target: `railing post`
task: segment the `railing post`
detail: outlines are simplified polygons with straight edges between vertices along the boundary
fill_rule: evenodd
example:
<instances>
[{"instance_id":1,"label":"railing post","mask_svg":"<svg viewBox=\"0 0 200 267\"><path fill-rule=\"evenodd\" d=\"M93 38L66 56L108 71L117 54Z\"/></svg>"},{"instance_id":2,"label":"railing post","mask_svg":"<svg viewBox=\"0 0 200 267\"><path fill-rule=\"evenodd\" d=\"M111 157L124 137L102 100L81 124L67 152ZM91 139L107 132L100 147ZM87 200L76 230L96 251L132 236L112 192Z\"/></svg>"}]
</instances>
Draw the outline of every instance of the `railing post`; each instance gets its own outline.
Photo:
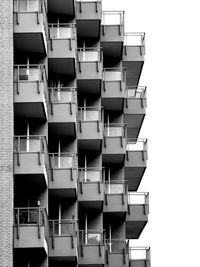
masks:
<instances>
[{"instance_id":1,"label":"railing post","mask_svg":"<svg viewBox=\"0 0 200 267\"><path fill-rule=\"evenodd\" d=\"M95 5L95 9L96 13L100 12L98 10L98 2L96 0Z\"/></svg>"},{"instance_id":2,"label":"railing post","mask_svg":"<svg viewBox=\"0 0 200 267\"><path fill-rule=\"evenodd\" d=\"M124 137L120 136L120 142L122 148L123 146L123 138Z\"/></svg>"},{"instance_id":3,"label":"railing post","mask_svg":"<svg viewBox=\"0 0 200 267\"><path fill-rule=\"evenodd\" d=\"M53 227L52 232L52 249L56 248L55 247L54 241L55 235L55 222L53 219L52 223L53 221L52 229Z\"/></svg>"},{"instance_id":4,"label":"railing post","mask_svg":"<svg viewBox=\"0 0 200 267\"><path fill-rule=\"evenodd\" d=\"M107 147L106 142L106 137L105 136L103 137L104 143L104 147L106 148Z\"/></svg>"},{"instance_id":5,"label":"railing post","mask_svg":"<svg viewBox=\"0 0 200 267\"><path fill-rule=\"evenodd\" d=\"M83 241L84 237L83 230L81 232L81 238L80 247L81 253L81 257L83 257Z\"/></svg>"},{"instance_id":6,"label":"railing post","mask_svg":"<svg viewBox=\"0 0 200 267\"><path fill-rule=\"evenodd\" d=\"M54 165L55 161L54 154L52 154L53 160L52 159L53 163L52 165L51 163L52 169L52 171L51 180L54 181L54 167L55 163Z\"/></svg>"},{"instance_id":7,"label":"railing post","mask_svg":"<svg viewBox=\"0 0 200 267\"><path fill-rule=\"evenodd\" d=\"M41 165L41 160L42 146L42 140L40 135L39 137L40 147L40 151L38 153L38 164Z\"/></svg>"},{"instance_id":8,"label":"railing post","mask_svg":"<svg viewBox=\"0 0 200 267\"><path fill-rule=\"evenodd\" d=\"M69 39L69 49L71 52L72 48L72 41L70 37Z\"/></svg>"},{"instance_id":9,"label":"railing post","mask_svg":"<svg viewBox=\"0 0 200 267\"><path fill-rule=\"evenodd\" d=\"M105 253L106 251L106 264L109 264L109 258L108 253L108 249L106 249Z\"/></svg>"},{"instance_id":10,"label":"railing post","mask_svg":"<svg viewBox=\"0 0 200 267\"><path fill-rule=\"evenodd\" d=\"M79 70L80 74L82 72L81 67L81 63L82 62L78 61Z\"/></svg>"},{"instance_id":11,"label":"railing post","mask_svg":"<svg viewBox=\"0 0 200 267\"><path fill-rule=\"evenodd\" d=\"M96 61L96 71L98 74L99 70L99 63L100 62Z\"/></svg>"},{"instance_id":12,"label":"railing post","mask_svg":"<svg viewBox=\"0 0 200 267\"><path fill-rule=\"evenodd\" d=\"M130 152L126 151L126 156L128 162L129 160L129 153Z\"/></svg>"},{"instance_id":13,"label":"railing post","mask_svg":"<svg viewBox=\"0 0 200 267\"><path fill-rule=\"evenodd\" d=\"M19 228L20 222L20 216L19 207L17 210L17 239L21 238L20 237L20 226Z\"/></svg>"},{"instance_id":14,"label":"railing post","mask_svg":"<svg viewBox=\"0 0 200 267\"><path fill-rule=\"evenodd\" d=\"M98 191L100 195L101 193L101 185L99 180L98 182Z\"/></svg>"},{"instance_id":15,"label":"railing post","mask_svg":"<svg viewBox=\"0 0 200 267\"><path fill-rule=\"evenodd\" d=\"M107 207L108 203L108 200L107 193L103 194L105 195L105 204Z\"/></svg>"},{"instance_id":16,"label":"railing post","mask_svg":"<svg viewBox=\"0 0 200 267\"><path fill-rule=\"evenodd\" d=\"M38 237L40 240L41 236L41 225L40 220L41 222L41 214L40 213L41 211L39 206L38 213Z\"/></svg>"},{"instance_id":17,"label":"railing post","mask_svg":"<svg viewBox=\"0 0 200 267\"><path fill-rule=\"evenodd\" d=\"M20 159L21 155L20 146L20 136L18 136L17 141L17 165L20 166Z\"/></svg>"},{"instance_id":18,"label":"railing post","mask_svg":"<svg viewBox=\"0 0 200 267\"><path fill-rule=\"evenodd\" d=\"M80 191L82 195L83 193L83 181L79 181L80 187Z\"/></svg>"},{"instance_id":19,"label":"railing post","mask_svg":"<svg viewBox=\"0 0 200 267\"><path fill-rule=\"evenodd\" d=\"M17 94L19 94L19 86L20 82L19 79L20 71L20 67L18 64L17 69Z\"/></svg>"},{"instance_id":20,"label":"railing post","mask_svg":"<svg viewBox=\"0 0 200 267\"><path fill-rule=\"evenodd\" d=\"M123 248L123 264L126 264L126 257L125 248Z\"/></svg>"},{"instance_id":21,"label":"railing post","mask_svg":"<svg viewBox=\"0 0 200 267\"><path fill-rule=\"evenodd\" d=\"M70 103L70 115L72 115L73 114L72 103L71 101Z\"/></svg>"},{"instance_id":22,"label":"railing post","mask_svg":"<svg viewBox=\"0 0 200 267\"><path fill-rule=\"evenodd\" d=\"M101 251L101 241L99 241L99 257L101 257L102 256Z\"/></svg>"}]
</instances>

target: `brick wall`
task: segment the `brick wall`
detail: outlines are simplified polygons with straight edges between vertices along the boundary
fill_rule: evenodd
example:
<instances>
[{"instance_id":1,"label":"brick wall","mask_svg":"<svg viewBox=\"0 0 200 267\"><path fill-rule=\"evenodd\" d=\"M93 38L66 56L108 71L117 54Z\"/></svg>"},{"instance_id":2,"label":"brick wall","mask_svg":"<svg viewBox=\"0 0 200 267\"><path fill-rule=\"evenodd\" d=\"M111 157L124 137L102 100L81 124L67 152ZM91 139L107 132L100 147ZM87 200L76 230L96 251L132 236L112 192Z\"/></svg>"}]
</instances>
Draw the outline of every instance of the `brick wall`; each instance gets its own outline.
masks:
<instances>
[{"instance_id":1,"label":"brick wall","mask_svg":"<svg viewBox=\"0 0 200 267\"><path fill-rule=\"evenodd\" d=\"M13 222L13 20L13 0L1 0L0 3L0 74L0 212L0 267L13 267L13 238L12 234L13 232L12 228Z\"/></svg>"}]
</instances>

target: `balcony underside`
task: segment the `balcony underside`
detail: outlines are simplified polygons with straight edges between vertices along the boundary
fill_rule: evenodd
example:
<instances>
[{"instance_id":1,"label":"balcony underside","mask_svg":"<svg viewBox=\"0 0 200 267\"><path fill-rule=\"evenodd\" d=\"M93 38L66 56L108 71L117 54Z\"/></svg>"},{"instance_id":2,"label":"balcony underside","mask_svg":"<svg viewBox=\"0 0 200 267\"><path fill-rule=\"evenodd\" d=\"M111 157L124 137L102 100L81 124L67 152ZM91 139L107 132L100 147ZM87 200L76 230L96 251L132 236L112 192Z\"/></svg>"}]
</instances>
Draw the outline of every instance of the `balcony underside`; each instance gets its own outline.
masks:
<instances>
[{"instance_id":1,"label":"balcony underside","mask_svg":"<svg viewBox=\"0 0 200 267\"><path fill-rule=\"evenodd\" d=\"M14 249L14 262L15 266L28 266L28 263L32 263L30 264L34 266L39 266L48 267L48 263L49 262L45 261L46 256L46 252L43 249L37 248L32 249L28 248L22 248L18 249Z\"/></svg>"},{"instance_id":2,"label":"balcony underside","mask_svg":"<svg viewBox=\"0 0 200 267\"><path fill-rule=\"evenodd\" d=\"M122 164L124 162L125 154L105 154L103 151L102 160L104 164Z\"/></svg>"},{"instance_id":3,"label":"balcony underside","mask_svg":"<svg viewBox=\"0 0 200 267\"><path fill-rule=\"evenodd\" d=\"M75 136L76 136L76 123L74 122L51 122L51 120L49 120L49 133L51 134L58 135Z\"/></svg>"},{"instance_id":4,"label":"balcony underside","mask_svg":"<svg viewBox=\"0 0 200 267\"><path fill-rule=\"evenodd\" d=\"M50 187L49 188L49 192L50 196L60 198L71 198L75 199L77 195L77 190L74 188L53 188L52 186Z\"/></svg>"},{"instance_id":5,"label":"balcony underside","mask_svg":"<svg viewBox=\"0 0 200 267\"><path fill-rule=\"evenodd\" d=\"M14 104L14 114L17 116L25 118L46 119L45 120L47 119L46 107L44 102L39 102L23 103L19 103L19 102Z\"/></svg>"},{"instance_id":6,"label":"balcony underside","mask_svg":"<svg viewBox=\"0 0 200 267\"><path fill-rule=\"evenodd\" d=\"M48 12L51 14L59 15L70 16L74 17L75 13L75 11L74 0L67 0L69 1L63 0L48 0Z\"/></svg>"},{"instance_id":7,"label":"balcony underside","mask_svg":"<svg viewBox=\"0 0 200 267\"><path fill-rule=\"evenodd\" d=\"M26 32L28 33L14 33L14 47L18 52L35 53L42 54L42 55L46 54L45 38L43 33L42 32L38 32L32 33Z\"/></svg>"},{"instance_id":8,"label":"balcony underside","mask_svg":"<svg viewBox=\"0 0 200 267\"><path fill-rule=\"evenodd\" d=\"M100 34L100 20L82 20L77 19L76 24L77 22L77 34L79 38L95 38L95 39L99 38Z\"/></svg>"},{"instance_id":9,"label":"balcony underside","mask_svg":"<svg viewBox=\"0 0 200 267\"><path fill-rule=\"evenodd\" d=\"M45 175L41 173L42 174L15 174L15 182L16 180L18 184L21 184L21 189L26 187L27 186L38 186L40 188L46 188L48 184L47 185L47 181Z\"/></svg>"},{"instance_id":10,"label":"balcony underside","mask_svg":"<svg viewBox=\"0 0 200 267\"><path fill-rule=\"evenodd\" d=\"M113 58L114 61L116 58L120 58L122 57L123 43L122 41L117 42L116 40L116 42L112 42L108 41L109 42L103 41L102 40L101 45L103 48L103 53L104 57L105 57Z\"/></svg>"},{"instance_id":11,"label":"balcony underside","mask_svg":"<svg viewBox=\"0 0 200 267\"><path fill-rule=\"evenodd\" d=\"M124 102L124 98L107 98L102 97L102 104L104 108L104 110L113 111L121 111L123 110Z\"/></svg>"},{"instance_id":12,"label":"balcony underside","mask_svg":"<svg viewBox=\"0 0 200 267\"><path fill-rule=\"evenodd\" d=\"M81 200L79 197L79 207L85 209L100 210L102 209L103 203L103 199L96 199L88 201L86 200L87 201Z\"/></svg>"},{"instance_id":13,"label":"balcony underside","mask_svg":"<svg viewBox=\"0 0 200 267\"><path fill-rule=\"evenodd\" d=\"M75 59L73 58L48 58L48 60L49 72L56 75L64 75L75 76Z\"/></svg>"},{"instance_id":14,"label":"balcony underside","mask_svg":"<svg viewBox=\"0 0 200 267\"><path fill-rule=\"evenodd\" d=\"M100 95L101 89L101 85L102 81L100 79L88 80L79 80L78 78L77 83L78 90L84 93L92 94L96 94Z\"/></svg>"},{"instance_id":15,"label":"balcony underside","mask_svg":"<svg viewBox=\"0 0 200 267\"><path fill-rule=\"evenodd\" d=\"M102 146L102 140L100 139L87 140L83 140L79 139L78 142L78 147L80 150L87 151L100 151Z\"/></svg>"},{"instance_id":16,"label":"balcony underside","mask_svg":"<svg viewBox=\"0 0 200 267\"><path fill-rule=\"evenodd\" d=\"M137 190L139 186L143 176L146 169L146 167L125 167L125 179L129 180L128 181L128 187L130 191L137 191Z\"/></svg>"},{"instance_id":17,"label":"balcony underside","mask_svg":"<svg viewBox=\"0 0 200 267\"><path fill-rule=\"evenodd\" d=\"M139 81L141 74L144 62L145 61L123 61L123 67L127 68L126 69L126 85L129 86L138 86Z\"/></svg>"},{"instance_id":18,"label":"balcony underside","mask_svg":"<svg viewBox=\"0 0 200 267\"><path fill-rule=\"evenodd\" d=\"M138 239L144 228L147 223L147 221L126 221L126 238L129 239Z\"/></svg>"},{"instance_id":19,"label":"balcony underside","mask_svg":"<svg viewBox=\"0 0 200 267\"><path fill-rule=\"evenodd\" d=\"M124 123L128 124L127 125L127 137L130 138L137 138L139 134L141 128L145 115L146 114L126 114L126 112L125 111L124 118Z\"/></svg>"}]
</instances>

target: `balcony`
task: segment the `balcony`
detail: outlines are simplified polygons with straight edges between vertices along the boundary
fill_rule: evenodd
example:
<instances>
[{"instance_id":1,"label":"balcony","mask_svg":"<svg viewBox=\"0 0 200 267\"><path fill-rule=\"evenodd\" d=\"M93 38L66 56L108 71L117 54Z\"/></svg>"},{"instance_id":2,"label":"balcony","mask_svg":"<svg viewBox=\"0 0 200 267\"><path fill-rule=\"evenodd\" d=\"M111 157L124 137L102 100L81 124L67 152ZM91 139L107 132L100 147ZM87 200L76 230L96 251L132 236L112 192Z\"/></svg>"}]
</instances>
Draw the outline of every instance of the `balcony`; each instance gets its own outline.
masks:
<instances>
[{"instance_id":1,"label":"balcony","mask_svg":"<svg viewBox=\"0 0 200 267\"><path fill-rule=\"evenodd\" d=\"M79 233L79 254L78 265L81 266L87 266L91 265L96 266L103 267L105 262L105 248L104 233L103 231L91 230L80 230Z\"/></svg>"},{"instance_id":2,"label":"balcony","mask_svg":"<svg viewBox=\"0 0 200 267\"><path fill-rule=\"evenodd\" d=\"M49 24L48 57L49 72L55 75L66 75L75 76L76 62L76 28L75 24L69 24L59 23L57 24Z\"/></svg>"},{"instance_id":3,"label":"balcony","mask_svg":"<svg viewBox=\"0 0 200 267\"><path fill-rule=\"evenodd\" d=\"M115 59L122 59L122 55L124 36L124 12L122 11L103 11L102 14L101 36L101 45L103 48L104 57Z\"/></svg>"},{"instance_id":4,"label":"balcony","mask_svg":"<svg viewBox=\"0 0 200 267\"><path fill-rule=\"evenodd\" d=\"M103 117L103 111L101 107L85 107L87 108L81 107L83 108L78 108L78 116L79 120L78 129L78 143L79 149L83 150L100 151L102 146L103 132L103 125L102 121Z\"/></svg>"},{"instance_id":5,"label":"balcony","mask_svg":"<svg viewBox=\"0 0 200 267\"><path fill-rule=\"evenodd\" d=\"M49 132L55 135L62 135L71 136L75 137L77 132L77 93L75 88L61 87L50 87L49 90Z\"/></svg>"},{"instance_id":6,"label":"balcony","mask_svg":"<svg viewBox=\"0 0 200 267\"><path fill-rule=\"evenodd\" d=\"M125 94L126 80L126 72L124 68L105 68L103 71L103 79L102 100L102 106L103 104L105 110L114 111L121 111L123 110Z\"/></svg>"},{"instance_id":7,"label":"balcony","mask_svg":"<svg viewBox=\"0 0 200 267\"><path fill-rule=\"evenodd\" d=\"M145 226L148 221L149 207L149 194L147 193L129 192L128 195L128 212L126 218L126 238L131 239L138 239Z\"/></svg>"},{"instance_id":8,"label":"balcony","mask_svg":"<svg viewBox=\"0 0 200 267\"><path fill-rule=\"evenodd\" d=\"M125 177L128 181L129 189L131 191L136 191L138 188L144 173L146 169L148 156L148 150L147 146L148 144L147 139L128 139L127 141L126 150L125 171Z\"/></svg>"},{"instance_id":9,"label":"balcony","mask_svg":"<svg viewBox=\"0 0 200 267\"><path fill-rule=\"evenodd\" d=\"M35 252L35 256L37 256L39 251L43 253L48 254L48 242L47 244L48 237L47 232L48 230L46 209L44 208L37 208L33 207L35 208L15 208L14 211L14 249L26 249L31 250Z\"/></svg>"},{"instance_id":10,"label":"balcony","mask_svg":"<svg viewBox=\"0 0 200 267\"><path fill-rule=\"evenodd\" d=\"M77 82L78 90L79 90L85 93L96 94L100 95L101 91L101 86L103 74L103 54L101 49L95 48L79 48L78 51L78 61L77 78Z\"/></svg>"},{"instance_id":11,"label":"balcony","mask_svg":"<svg viewBox=\"0 0 200 267\"><path fill-rule=\"evenodd\" d=\"M124 161L126 150L126 126L125 124L117 123L112 123L110 124L105 124L104 127L104 138L103 153L102 151L103 157L103 163L108 164L122 164Z\"/></svg>"},{"instance_id":12,"label":"balcony","mask_svg":"<svg viewBox=\"0 0 200 267\"><path fill-rule=\"evenodd\" d=\"M77 192L77 186L78 168L77 155L72 153L51 153L50 155L49 153L51 165L51 177L49 183L49 191L50 195L58 197L76 198Z\"/></svg>"},{"instance_id":13,"label":"balcony","mask_svg":"<svg viewBox=\"0 0 200 267\"><path fill-rule=\"evenodd\" d=\"M128 242L124 241L126 240L116 239L107 239L106 242L106 262L105 266L108 267L129 267L128 250Z\"/></svg>"},{"instance_id":14,"label":"balcony","mask_svg":"<svg viewBox=\"0 0 200 267\"><path fill-rule=\"evenodd\" d=\"M125 215L127 212L127 197L128 191L127 182L125 181L118 181L112 180L110 181L106 181L105 184L105 198L103 211L104 213L105 214L112 217L114 216L116 217L120 217L125 216Z\"/></svg>"},{"instance_id":15,"label":"balcony","mask_svg":"<svg viewBox=\"0 0 200 267\"><path fill-rule=\"evenodd\" d=\"M150 257L150 248L148 247L130 247L129 250L129 257L130 267L149 267L151 266Z\"/></svg>"},{"instance_id":16,"label":"balcony","mask_svg":"<svg viewBox=\"0 0 200 267\"><path fill-rule=\"evenodd\" d=\"M89 168L79 168L79 176L78 189L79 187L78 199L80 207L86 208L89 209L101 209L103 205L104 197L104 170L98 168L93 167Z\"/></svg>"},{"instance_id":17,"label":"balcony","mask_svg":"<svg viewBox=\"0 0 200 267\"><path fill-rule=\"evenodd\" d=\"M126 69L127 73L127 86L138 86L139 81L143 66L144 62L145 48L145 33L126 33L125 35L125 39L123 51L123 65Z\"/></svg>"},{"instance_id":18,"label":"balcony","mask_svg":"<svg viewBox=\"0 0 200 267\"><path fill-rule=\"evenodd\" d=\"M20 52L32 53L36 53L46 55L47 53L47 40L48 32L47 19L46 0L14 0L14 40L15 48Z\"/></svg>"},{"instance_id":19,"label":"balcony","mask_svg":"<svg viewBox=\"0 0 200 267\"><path fill-rule=\"evenodd\" d=\"M48 13L51 15L55 15L57 17L63 16L67 17L74 18L75 14L75 0L56 0L58 1L52 0L48 0Z\"/></svg>"},{"instance_id":20,"label":"balcony","mask_svg":"<svg viewBox=\"0 0 200 267\"><path fill-rule=\"evenodd\" d=\"M92 38L99 39L100 37L100 27L101 21L102 5L102 1L100 0L77 0L76 3L76 11L77 17L76 17L78 37L83 38Z\"/></svg>"},{"instance_id":21,"label":"balcony","mask_svg":"<svg viewBox=\"0 0 200 267\"><path fill-rule=\"evenodd\" d=\"M77 226L77 221L73 220L49 220L49 227L50 231L49 242L49 256L50 262L57 264L61 261L64 263L76 263L78 258L78 253L77 249L78 247Z\"/></svg>"},{"instance_id":22,"label":"balcony","mask_svg":"<svg viewBox=\"0 0 200 267\"><path fill-rule=\"evenodd\" d=\"M126 89L125 99L124 112L124 120L127 125L127 134L128 138L132 137L133 138L137 138L139 134L145 115L146 111L147 100L146 95L146 88L145 86L141 87L142 86L136 87L132 86L128 86Z\"/></svg>"},{"instance_id":23,"label":"balcony","mask_svg":"<svg viewBox=\"0 0 200 267\"><path fill-rule=\"evenodd\" d=\"M44 136L14 136L14 171L15 177L22 181L22 183L26 183L34 185L38 185L42 186L47 187L48 183L48 179L49 161L48 151L46 139Z\"/></svg>"},{"instance_id":24,"label":"balcony","mask_svg":"<svg viewBox=\"0 0 200 267\"><path fill-rule=\"evenodd\" d=\"M46 70L44 65L15 65L14 68L14 109L15 115L22 117L29 118L44 119L46 120L48 116L47 113L47 77Z\"/></svg>"}]
</instances>

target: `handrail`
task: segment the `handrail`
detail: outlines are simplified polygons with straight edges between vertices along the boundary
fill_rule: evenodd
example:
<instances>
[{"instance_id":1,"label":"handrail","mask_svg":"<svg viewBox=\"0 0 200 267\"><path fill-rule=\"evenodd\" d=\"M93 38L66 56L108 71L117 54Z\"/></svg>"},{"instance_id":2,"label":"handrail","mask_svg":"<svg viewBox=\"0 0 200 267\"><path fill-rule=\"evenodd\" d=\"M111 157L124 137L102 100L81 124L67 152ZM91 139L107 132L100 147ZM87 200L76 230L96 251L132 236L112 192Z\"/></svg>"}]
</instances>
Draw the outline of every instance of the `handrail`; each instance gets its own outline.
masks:
<instances>
[{"instance_id":1,"label":"handrail","mask_svg":"<svg viewBox=\"0 0 200 267\"><path fill-rule=\"evenodd\" d=\"M54 40L54 39L57 40L58 39L63 40L69 40L67 39L75 40L76 38L76 33L75 28L76 30L76 24L74 23L48 23L49 35L49 39ZM57 30L56 34L58 35L59 34L59 30L60 28L69 29L71 30L69 36L63 36L65 37L61 36L53 37L53 34L56 33L52 31L54 30Z\"/></svg>"},{"instance_id":2,"label":"handrail","mask_svg":"<svg viewBox=\"0 0 200 267\"><path fill-rule=\"evenodd\" d=\"M46 208L42 207L20 207L18 208L14 208L14 219L15 217L14 225L19 225L30 224L36 224L45 225L45 218L41 218L40 215L40 211L44 217L44 214L47 220L47 212ZM23 214L21 213L27 213L27 216L22 216ZM32 215L36 215L32 218L30 216ZM42 219L41 221L39 220ZM37 218L37 222L36 220Z\"/></svg>"},{"instance_id":3,"label":"handrail","mask_svg":"<svg viewBox=\"0 0 200 267\"><path fill-rule=\"evenodd\" d=\"M146 93L147 87L145 86L127 86L126 88L126 92L125 97L128 98L141 99L141 98L145 99L146 97ZM131 92L133 92L133 94L129 94L129 90Z\"/></svg>"},{"instance_id":4,"label":"handrail","mask_svg":"<svg viewBox=\"0 0 200 267\"><path fill-rule=\"evenodd\" d=\"M99 106L94 106L96 107L78 107L79 116L78 117L79 121L93 121L101 122L103 118L103 107ZM87 119L87 112L98 112L98 117L94 120L91 118L92 119Z\"/></svg>"},{"instance_id":5,"label":"handrail","mask_svg":"<svg viewBox=\"0 0 200 267\"><path fill-rule=\"evenodd\" d=\"M57 220L53 219L55 220L48 220L50 228L52 231L53 232L48 235L51 237L58 236L62 236L68 237L77 236L78 220L74 219L60 219L62 220L56 219ZM64 231L60 231L59 233L59 229L57 234L56 232L56 226L61 227L59 226L66 225L72 226L71 232L70 233L69 229L63 229L67 232L65 233L62 232Z\"/></svg>"},{"instance_id":6,"label":"handrail","mask_svg":"<svg viewBox=\"0 0 200 267\"><path fill-rule=\"evenodd\" d=\"M62 87L58 86L60 87L48 87L49 98L49 102L55 104L62 104L69 103L76 104L77 102L77 101L76 95L77 89L76 87ZM59 98L55 99L52 99L52 94L55 93L55 92L59 94L63 94L64 92L64 94L71 93L71 99L68 101L60 99L62 98L61 95L59 100Z\"/></svg>"},{"instance_id":7,"label":"handrail","mask_svg":"<svg viewBox=\"0 0 200 267\"><path fill-rule=\"evenodd\" d=\"M129 260L134 261L143 260L150 261L150 247L129 247ZM137 252L142 252L141 256L140 254L139 256ZM132 252L136 252L136 253L135 257Z\"/></svg>"},{"instance_id":8,"label":"handrail","mask_svg":"<svg viewBox=\"0 0 200 267\"><path fill-rule=\"evenodd\" d=\"M77 48L77 56L79 64L83 62L102 62L103 60L103 51L102 47L98 48L99 47L90 47L80 48L81 47ZM92 52L96 52L98 57L97 60L85 60L80 58L80 54L85 52L87 56L87 53Z\"/></svg>"},{"instance_id":9,"label":"handrail","mask_svg":"<svg viewBox=\"0 0 200 267\"><path fill-rule=\"evenodd\" d=\"M86 183L90 182L88 183L96 183L103 182L105 179L105 170L104 168L96 167L87 167L85 168L78 168L79 173L78 176L78 180L81 182ZM97 172L101 175L98 177L96 177L100 179L91 179L90 174L90 172Z\"/></svg>"},{"instance_id":10,"label":"handrail","mask_svg":"<svg viewBox=\"0 0 200 267\"><path fill-rule=\"evenodd\" d=\"M127 254L129 249L129 241L128 241L124 239L105 239L105 242L106 248L108 251L108 253L123 253ZM116 247L114 246L117 245Z\"/></svg>"},{"instance_id":11,"label":"handrail","mask_svg":"<svg viewBox=\"0 0 200 267\"><path fill-rule=\"evenodd\" d=\"M78 161L77 157L77 153L69 152L62 152L60 153L49 153L49 157L51 162L51 169L77 169L77 164L78 166L77 161ZM55 165L55 158L61 158L59 159L64 158L72 158L72 165L70 167L56 166ZM63 165L65 164L60 164Z\"/></svg>"},{"instance_id":12,"label":"handrail","mask_svg":"<svg viewBox=\"0 0 200 267\"><path fill-rule=\"evenodd\" d=\"M104 82L114 81L118 81L122 82L126 80L126 68L124 67L118 67L114 68L103 68L103 78ZM117 77L117 80L116 77L114 77L110 76L112 77L107 76L109 77L105 76L110 74L109 73L113 74L116 73L120 73L120 77Z\"/></svg>"},{"instance_id":13,"label":"handrail","mask_svg":"<svg viewBox=\"0 0 200 267\"><path fill-rule=\"evenodd\" d=\"M145 33L143 32L128 32L124 34L124 46L133 46L137 45L138 47L138 45L143 46L145 46ZM139 44L131 44L129 45L128 42L128 37L129 39L133 37L134 37L136 38L139 37Z\"/></svg>"},{"instance_id":14,"label":"handrail","mask_svg":"<svg viewBox=\"0 0 200 267\"><path fill-rule=\"evenodd\" d=\"M128 204L131 205L149 205L149 192L130 192L129 190L128 195ZM139 197L142 196L144 197L143 201L138 201L138 203L131 203L132 201L131 202L131 197L137 197L138 195Z\"/></svg>"},{"instance_id":15,"label":"handrail","mask_svg":"<svg viewBox=\"0 0 200 267\"><path fill-rule=\"evenodd\" d=\"M79 230L79 241L81 245L104 245L105 241L105 237L104 239L105 234L105 230L94 230L90 229L88 230Z\"/></svg>"},{"instance_id":16,"label":"handrail","mask_svg":"<svg viewBox=\"0 0 200 267\"><path fill-rule=\"evenodd\" d=\"M102 24L103 26L110 25L123 25L124 23L124 11L102 11ZM106 23L105 18L107 16L114 16L112 15L119 16L119 23L114 24L112 23Z\"/></svg>"},{"instance_id":17,"label":"handrail","mask_svg":"<svg viewBox=\"0 0 200 267\"><path fill-rule=\"evenodd\" d=\"M105 124L104 125L104 137L125 137L127 133L127 124L125 123L107 123ZM113 129L116 128L121 128L120 131L121 132L111 132L112 128Z\"/></svg>"},{"instance_id":18,"label":"handrail","mask_svg":"<svg viewBox=\"0 0 200 267\"><path fill-rule=\"evenodd\" d=\"M28 7L26 11L20 10L19 2L20 3L21 1L21 3L25 2L27 3L31 1L34 1L32 0L14 0L14 4L16 2L17 11L14 7L14 11L16 14L16 12L20 13L18 12L23 13L37 13L35 12L43 13L43 5L44 3L45 12L47 11L46 0L34 0L38 2L38 9L36 10L27 10L29 9ZM15 5L14 6L15 8ZM34 7L35 9L35 6Z\"/></svg>"},{"instance_id":19,"label":"handrail","mask_svg":"<svg viewBox=\"0 0 200 267\"><path fill-rule=\"evenodd\" d=\"M105 192L106 196L108 194L127 194L128 192L128 181L126 180L109 180L111 181L107 181L103 182L105 183ZM112 191L112 187L111 186L114 185L123 185L123 192L110 192Z\"/></svg>"}]
</instances>

